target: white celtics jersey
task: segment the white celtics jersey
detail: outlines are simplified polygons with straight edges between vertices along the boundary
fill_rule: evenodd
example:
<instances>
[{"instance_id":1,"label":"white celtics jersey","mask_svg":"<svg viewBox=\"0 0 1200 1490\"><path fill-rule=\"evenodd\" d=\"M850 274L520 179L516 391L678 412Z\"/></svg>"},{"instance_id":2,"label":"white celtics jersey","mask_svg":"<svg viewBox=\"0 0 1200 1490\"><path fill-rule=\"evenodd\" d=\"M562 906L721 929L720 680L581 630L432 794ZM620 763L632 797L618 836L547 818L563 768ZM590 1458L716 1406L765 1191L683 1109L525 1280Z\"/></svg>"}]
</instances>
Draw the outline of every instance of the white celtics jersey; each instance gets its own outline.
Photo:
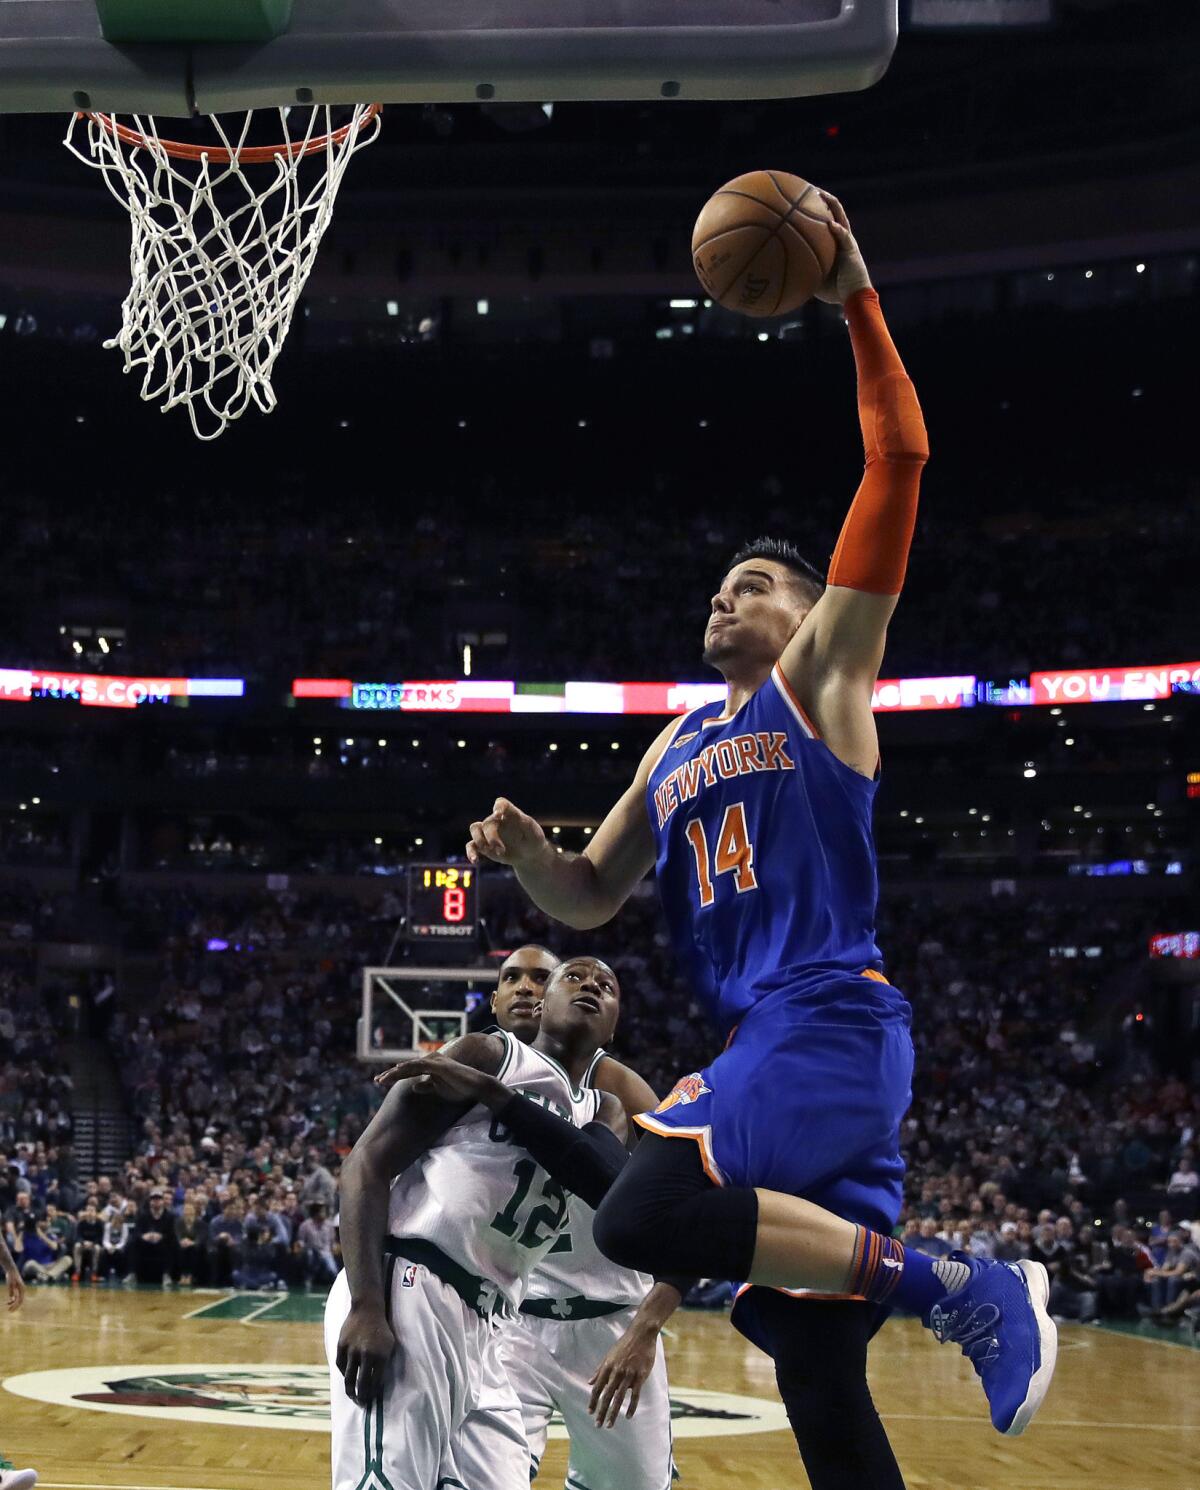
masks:
<instances>
[{"instance_id":1,"label":"white celtics jersey","mask_svg":"<svg viewBox=\"0 0 1200 1490\"><path fill-rule=\"evenodd\" d=\"M582 1297L590 1301L630 1305L641 1304L654 1281L647 1275L614 1264L599 1251L593 1239L594 1210L573 1194L569 1199L568 1226L535 1270L529 1282L527 1298L542 1300L565 1300ZM584 1076L584 1086L590 1086L605 1052L598 1051Z\"/></svg>"},{"instance_id":2,"label":"white celtics jersey","mask_svg":"<svg viewBox=\"0 0 1200 1490\"><path fill-rule=\"evenodd\" d=\"M388 1231L395 1238L423 1238L472 1275L492 1284L509 1304L517 1308L526 1292L529 1276L568 1225L568 1198L562 1187L521 1148L488 1110L476 1105L404 1173L395 1180L390 1191ZM554 1059L502 1032L505 1050L497 1078L580 1128L595 1118L601 1099L600 1093L587 1089L575 1091L562 1067Z\"/></svg>"}]
</instances>

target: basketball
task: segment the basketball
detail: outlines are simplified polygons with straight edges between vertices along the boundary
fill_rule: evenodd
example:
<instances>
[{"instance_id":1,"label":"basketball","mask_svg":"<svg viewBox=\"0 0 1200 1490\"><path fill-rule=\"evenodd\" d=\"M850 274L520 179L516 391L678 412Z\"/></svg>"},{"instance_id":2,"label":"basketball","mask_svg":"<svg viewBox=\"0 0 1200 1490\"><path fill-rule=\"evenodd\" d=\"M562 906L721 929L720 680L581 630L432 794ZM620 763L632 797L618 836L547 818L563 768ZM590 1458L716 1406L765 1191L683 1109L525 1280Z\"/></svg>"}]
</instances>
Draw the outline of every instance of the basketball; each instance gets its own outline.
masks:
<instances>
[{"instance_id":1,"label":"basketball","mask_svg":"<svg viewBox=\"0 0 1200 1490\"><path fill-rule=\"evenodd\" d=\"M753 317L770 317L791 313L808 301L833 266L837 244L827 225L831 215L815 185L787 172L759 170L731 179L711 197L700 212L693 231L692 250L695 271L706 293L725 308Z\"/></svg>"}]
</instances>

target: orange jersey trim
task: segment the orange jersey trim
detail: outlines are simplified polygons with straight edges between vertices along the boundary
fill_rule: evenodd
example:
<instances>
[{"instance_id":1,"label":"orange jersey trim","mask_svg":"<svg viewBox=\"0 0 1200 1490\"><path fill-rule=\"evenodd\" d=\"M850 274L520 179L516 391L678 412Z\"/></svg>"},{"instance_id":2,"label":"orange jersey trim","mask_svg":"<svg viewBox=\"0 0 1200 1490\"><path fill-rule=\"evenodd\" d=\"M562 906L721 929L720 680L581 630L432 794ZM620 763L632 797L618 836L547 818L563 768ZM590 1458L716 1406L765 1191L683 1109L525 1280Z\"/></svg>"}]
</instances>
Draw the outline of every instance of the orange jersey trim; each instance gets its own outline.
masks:
<instances>
[{"instance_id":1,"label":"orange jersey trim","mask_svg":"<svg viewBox=\"0 0 1200 1490\"><path fill-rule=\"evenodd\" d=\"M702 1165L707 1176L717 1186L724 1187L725 1182L712 1156L710 1132L709 1128L681 1128L659 1123L654 1120L651 1114L638 1114L633 1117L633 1121L644 1129L658 1136L668 1138L688 1138L697 1143Z\"/></svg>"},{"instance_id":2,"label":"orange jersey trim","mask_svg":"<svg viewBox=\"0 0 1200 1490\"><path fill-rule=\"evenodd\" d=\"M650 770L647 781L654 775L679 736L683 726L690 717L690 713L685 713L678 718L666 742Z\"/></svg>"},{"instance_id":3,"label":"orange jersey trim","mask_svg":"<svg viewBox=\"0 0 1200 1490\"><path fill-rule=\"evenodd\" d=\"M803 1300L826 1301L848 1301L867 1302L866 1296L860 1294L825 1292L821 1291L745 1283L735 1293L735 1301L752 1287L769 1287L771 1291L778 1292L790 1297Z\"/></svg>"},{"instance_id":4,"label":"orange jersey trim","mask_svg":"<svg viewBox=\"0 0 1200 1490\"><path fill-rule=\"evenodd\" d=\"M790 705L806 733L812 738L821 740L821 735L804 709L794 689L784 673L781 664L776 663L772 675L785 699Z\"/></svg>"}]
</instances>

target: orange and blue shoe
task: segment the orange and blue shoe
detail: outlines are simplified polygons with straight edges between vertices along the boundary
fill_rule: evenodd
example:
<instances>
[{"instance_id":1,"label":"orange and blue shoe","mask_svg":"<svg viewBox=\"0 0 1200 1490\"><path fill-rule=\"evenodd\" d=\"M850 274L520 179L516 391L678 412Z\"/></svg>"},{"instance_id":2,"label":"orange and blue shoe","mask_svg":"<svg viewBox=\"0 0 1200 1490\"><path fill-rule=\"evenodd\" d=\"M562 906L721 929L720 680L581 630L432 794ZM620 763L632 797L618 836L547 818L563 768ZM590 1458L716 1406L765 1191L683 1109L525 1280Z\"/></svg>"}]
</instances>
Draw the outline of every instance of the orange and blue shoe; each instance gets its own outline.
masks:
<instances>
[{"instance_id":1,"label":"orange and blue shoe","mask_svg":"<svg viewBox=\"0 0 1200 1490\"><path fill-rule=\"evenodd\" d=\"M1044 1265L1028 1260L1005 1264L954 1252L952 1258L971 1267L971 1276L964 1286L932 1307L924 1321L940 1342L958 1344L980 1378L988 1400L992 1423L998 1432L1012 1437L1021 1434L1036 1415L1049 1388L1056 1362L1057 1330L1047 1311L1049 1280Z\"/></svg>"}]
</instances>

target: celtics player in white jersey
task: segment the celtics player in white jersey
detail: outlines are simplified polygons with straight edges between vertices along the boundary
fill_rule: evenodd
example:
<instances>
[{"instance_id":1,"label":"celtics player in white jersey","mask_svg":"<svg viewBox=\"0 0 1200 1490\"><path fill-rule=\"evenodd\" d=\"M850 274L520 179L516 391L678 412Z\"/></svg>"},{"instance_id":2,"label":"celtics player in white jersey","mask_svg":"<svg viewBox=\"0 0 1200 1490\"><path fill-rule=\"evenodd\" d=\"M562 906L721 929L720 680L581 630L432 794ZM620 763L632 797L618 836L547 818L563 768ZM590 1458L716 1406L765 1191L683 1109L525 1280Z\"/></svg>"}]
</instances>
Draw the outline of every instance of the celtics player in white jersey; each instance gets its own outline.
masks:
<instances>
[{"instance_id":1,"label":"celtics player in white jersey","mask_svg":"<svg viewBox=\"0 0 1200 1490\"><path fill-rule=\"evenodd\" d=\"M619 991L597 959L577 959L556 970L544 990L541 1029L531 1046L506 1033L463 1036L442 1054L409 1061L342 1169L341 1238L344 1265L326 1305L325 1341L331 1372L333 1490L475 1490L460 1473L456 1452L463 1424L475 1410L486 1411L493 1425L487 1490L524 1490L529 1480L529 1459L519 1404L500 1359L500 1320L515 1315L528 1290L530 1275L569 1224L569 1201L562 1182L569 1174L573 1191L597 1205L625 1161L626 1114L617 1098L581 1086L599 1043L598 1032L611 1027Z\"/></svg>"},{"instance_id":2,"label":"celtics player in white jersey","mask_svg":"<svg viewBox=\"0 0 1200 1490\"><path fill-rule=\"evenodd\" d=\"M571 1438L566 1490L665 1490L672 1478L671 1418L661 1327L680 1304L689 1279L657 1280L614 1264L600 1254L592 1237L593 1209L571 1195L568 1226L532 1275L517 1318L505 1324L501 1358L520 1402L533 1476L538 1472L553 1412L558 1411ZM531 1044L539 1033L544 988L560 962L546 947L531 943L516 949L502 964L491 1005L496 1028ZM598 1047L580 1084L614 1094L630 1116L658 1103L652 1088L635 1072ZM456 1455L467 1486L486 1485L496 1433L504 1430L487 1411L476 1411L465 1423ZM596 1034L603 1045L611 1040L618 1010L614 1003L610 1023ZM605 969L594 974L598 987L616 981ZM376 1078L386 1088L395 1080L394 1068Z\"/></svg>"}]
</instances>

